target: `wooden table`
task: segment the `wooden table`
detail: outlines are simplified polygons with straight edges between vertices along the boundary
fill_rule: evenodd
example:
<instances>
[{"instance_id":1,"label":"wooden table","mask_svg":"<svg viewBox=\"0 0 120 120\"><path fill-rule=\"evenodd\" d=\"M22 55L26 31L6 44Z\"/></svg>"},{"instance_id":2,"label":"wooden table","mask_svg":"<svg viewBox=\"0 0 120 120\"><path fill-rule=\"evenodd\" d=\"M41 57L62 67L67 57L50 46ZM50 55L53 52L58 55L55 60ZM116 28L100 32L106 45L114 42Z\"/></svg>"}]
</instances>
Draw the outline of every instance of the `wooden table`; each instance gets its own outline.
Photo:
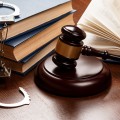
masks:
<instances>
[{"instance_id":1,"label":"wooden table","mask_svg":"<svg viewBox=\"0 0 120 120\"><path fill-rule=\"evenodd\" d=\"M89 97L83 98L66 98L52 95L45 92L41 90L35 85L34 80L34 70L25 76L20 76L16 74L12 74L11 80L6 81L5 85L0 87L0 102L10 103L17 102L23 99L23 97L18 91L18 87L23 87L29 94L31 98L31 102L30 105L26 105L21 107L8 109L9 108L0 108L0 120L120 120L120 69L120 65L110 64L108 64L112 73L112 83L111 88L97 95Z\"/></svg>"}]
</instances>

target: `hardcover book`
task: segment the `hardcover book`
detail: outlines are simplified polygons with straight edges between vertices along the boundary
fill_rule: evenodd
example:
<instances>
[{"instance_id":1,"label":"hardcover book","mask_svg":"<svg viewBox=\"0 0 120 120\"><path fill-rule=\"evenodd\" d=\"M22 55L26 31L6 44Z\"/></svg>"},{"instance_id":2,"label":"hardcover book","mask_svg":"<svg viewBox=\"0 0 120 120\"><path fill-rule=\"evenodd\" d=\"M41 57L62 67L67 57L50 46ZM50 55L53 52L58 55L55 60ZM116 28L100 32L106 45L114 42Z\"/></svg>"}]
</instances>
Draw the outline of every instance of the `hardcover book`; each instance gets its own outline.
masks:
<instances>
[{"instance_id":1,"label":"hardcover book","mask_svg":"<svg viewBox=\"0 0 120 120\"><path fill-rule=\"evenodd\" d=\"M17 5L20 9L21 13L19 18L18 16L15 20L15 24L14 22L13 24L8 26L8 33L7 37L10 38L19 34L21 34L38 26L48 23L52 20L72 10L71 3L71 1L69 0L34 0L36 1L30 0L4 0L4 2L6 2ZM12 9L8 9L5 7L1 7L0 13L1 15L5 14L9 14L13 12L13 10ZM4 25L0 25L1 28ZM1 29L0 33L2 31Z\"/></svg>"},{"instance_id":2,"label":"hardcover book","mask_svg":"<svg viewBox=\"0 0 120 120\"><path fill-rule=\"evenodd\" d=\"M37 65L37 63L42 61L42 60L50 55L54 52L54 49L56 45L57 39L57 37L53 39L48 43L39 48L30 54L20 61L18 62L8 59L4 58L5 63L7 67L9 67L14 71L20 74L25 74L29 72L33 68Z\"/></svg>"},{"instance_id":3,"label":"hardcover book","mask_svg":"<svg viewBox=\"0 0 120 120\"><path fill-rule=\"evenodd\" d=\"M19 61L29 54L37 49L41 46L42 46L60 34L61 34L61 27L67 24L74 24L73 20L73 16L72 12L70 12L66 14L57 19L56 20L56 21L46 26L38 28L32 31L26 33L17 37L11 38L6 41L5 40L4 49L4 56L7 58L11 59L15 61Z\"/></svg>"}]
</instances>

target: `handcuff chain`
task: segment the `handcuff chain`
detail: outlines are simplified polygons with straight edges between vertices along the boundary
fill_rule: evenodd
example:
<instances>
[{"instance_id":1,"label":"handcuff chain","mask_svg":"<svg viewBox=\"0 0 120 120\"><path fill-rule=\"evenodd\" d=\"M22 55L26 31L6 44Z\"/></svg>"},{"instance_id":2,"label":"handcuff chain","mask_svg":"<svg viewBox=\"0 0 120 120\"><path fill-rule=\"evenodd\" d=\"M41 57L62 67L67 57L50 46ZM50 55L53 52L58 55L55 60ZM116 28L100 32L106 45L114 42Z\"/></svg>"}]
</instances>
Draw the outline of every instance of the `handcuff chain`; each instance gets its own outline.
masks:
<instances>
[{"instance_id":1,"label":"handcuff chain","mask_svg":"<svg viewBox=\"0 0 120 120\"><path fill-rule=\"evenodd\" d=\"M2 59L4 59L4 42L6 41L8 32L8 27L7 23L4 23L2 30L1 37L1 42L0 40L1 44L0 48L1 56L1 60L0 61L2 65L4 60L2 62ZM4 27L5 29L6 27L6 31L5 32L6 32L4 37ZM4 64L5 64L5 63L4 62Z\"/></svg>"}]
</instances>

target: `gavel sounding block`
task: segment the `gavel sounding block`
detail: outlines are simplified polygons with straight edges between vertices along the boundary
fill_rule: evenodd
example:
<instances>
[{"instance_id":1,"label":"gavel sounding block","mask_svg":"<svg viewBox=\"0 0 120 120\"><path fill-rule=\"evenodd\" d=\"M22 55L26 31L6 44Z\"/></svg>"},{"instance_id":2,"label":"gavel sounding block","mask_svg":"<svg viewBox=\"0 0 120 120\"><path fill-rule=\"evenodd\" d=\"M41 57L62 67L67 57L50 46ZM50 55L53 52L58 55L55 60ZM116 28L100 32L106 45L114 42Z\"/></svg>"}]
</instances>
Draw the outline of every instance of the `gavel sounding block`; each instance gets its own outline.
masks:
<instances>
[{"instance_id":1,"label":"gavel sounding block","mask_svg":"<svg viewBox=\"0 0 120 120\"><path fill-rule=\"evenodd\" d=\"M80 55L79 59L75 62L77 62L77 66L71 70L68 70L60 68L54 64L52 60L52 56L40 63L35 72L35 82L39 88L40 88L50 93L61 96L68 97L80 97L89 96L97 94L102 91L109 87L111 82L111 74L109 68L102 62L98 59L94 57L91 57Z\"/></svg>"}]
</instances>

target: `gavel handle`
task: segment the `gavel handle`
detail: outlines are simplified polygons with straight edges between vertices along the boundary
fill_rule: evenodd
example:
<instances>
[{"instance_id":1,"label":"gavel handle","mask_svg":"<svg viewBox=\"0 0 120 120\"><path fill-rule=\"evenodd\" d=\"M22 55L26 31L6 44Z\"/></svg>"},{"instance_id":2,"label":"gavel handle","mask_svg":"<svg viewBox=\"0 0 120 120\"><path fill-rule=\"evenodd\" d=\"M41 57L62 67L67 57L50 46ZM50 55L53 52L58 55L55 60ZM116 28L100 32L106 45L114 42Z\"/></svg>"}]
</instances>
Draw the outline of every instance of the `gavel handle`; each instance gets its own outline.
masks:
<instances>
[{"instance_id":1,"label":"gavel handle","mask_svg":"<svg viewBox=\"0 0 120 120\"><path fill-rule=\"evenodd\" d=\"M100 51L91 47L87 46L83 46L82 49L81 53L83 54L81 55L93 56L100 57L105 60L108 59L115 60L116 61L120 61L120 56L115 55L111 54L106 51Z\"/></svg>"}]
</instances>

